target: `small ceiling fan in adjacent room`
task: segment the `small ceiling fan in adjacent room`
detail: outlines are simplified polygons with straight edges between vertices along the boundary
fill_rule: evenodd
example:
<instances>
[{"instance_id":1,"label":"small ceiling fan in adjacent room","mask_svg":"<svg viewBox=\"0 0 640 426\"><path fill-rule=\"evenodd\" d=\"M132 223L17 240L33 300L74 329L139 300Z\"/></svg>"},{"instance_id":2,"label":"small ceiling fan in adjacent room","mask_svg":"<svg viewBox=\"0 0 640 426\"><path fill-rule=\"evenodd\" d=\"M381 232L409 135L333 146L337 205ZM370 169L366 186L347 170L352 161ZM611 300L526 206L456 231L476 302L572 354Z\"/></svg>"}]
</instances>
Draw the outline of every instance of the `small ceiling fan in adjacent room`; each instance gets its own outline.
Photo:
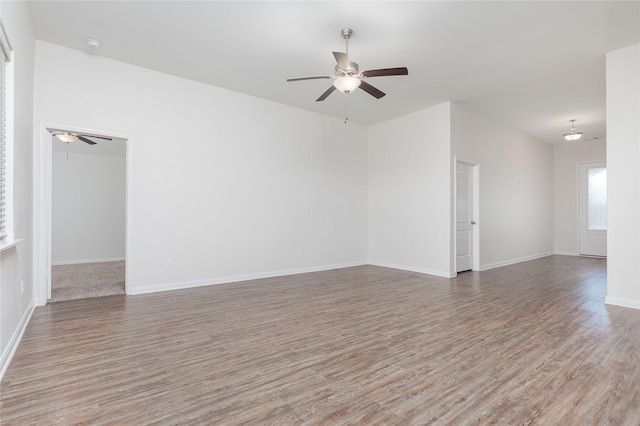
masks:
<instances>
[{"instance_id":1,"label":"small ceiling fan in adjacent room","mask_svg":"<svg viewBox=\"0 0 640 426\"><path fill-rule=\"evenodd\" d=\"M341 35L345 40L346 47L344 52L332 52L337 62L334 75L327 75L291 78L287 79L288 82L305 80L322 79L333 79L333 85L326 90L316 101L324 101L331 93L337 89L346 94L360 88L377 99L382 98L386 94L363 80L373 77L409 75L406 67L388 68L360 71L357 63L349 61L348 52L348 43L349 39L353 33L353 30L346 28L341 31Z\"/></svg>"},{"instance_id":2,"label":"small ceiling fan in adjacent room","mask_svg":"<svg viewBox=\"0 0 640 426\"><path fill-rule=\"evenodd\" d=\"M111 138L93 135L79 133L73 132L69 132L54 130L51 133L63 142L68 143L72 143L76 141L76 140L80 140L90 145L95 145L98 143L88 138L96 139L111 140Z\"/></svg>"}]
</instances>

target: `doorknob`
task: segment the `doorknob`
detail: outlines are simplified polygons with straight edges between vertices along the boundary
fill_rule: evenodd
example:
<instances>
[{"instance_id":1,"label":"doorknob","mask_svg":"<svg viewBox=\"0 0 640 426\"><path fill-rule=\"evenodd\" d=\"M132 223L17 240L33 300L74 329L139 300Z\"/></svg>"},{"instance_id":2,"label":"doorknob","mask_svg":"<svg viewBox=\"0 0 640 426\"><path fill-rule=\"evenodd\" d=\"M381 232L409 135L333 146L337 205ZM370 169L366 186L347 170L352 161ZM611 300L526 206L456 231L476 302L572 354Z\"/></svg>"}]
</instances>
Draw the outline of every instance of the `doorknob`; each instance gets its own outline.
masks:
<instances>
[{"instance_id":1,"label":"doorknob","mask_svg":"<svg viewBox=\"0 0 640 426\"><path fill-rule=\"evenodd\" d=\"M471 221L470 223L471 225L475 225L477 223L475 221Z\"/></svg>"}]
</instances>

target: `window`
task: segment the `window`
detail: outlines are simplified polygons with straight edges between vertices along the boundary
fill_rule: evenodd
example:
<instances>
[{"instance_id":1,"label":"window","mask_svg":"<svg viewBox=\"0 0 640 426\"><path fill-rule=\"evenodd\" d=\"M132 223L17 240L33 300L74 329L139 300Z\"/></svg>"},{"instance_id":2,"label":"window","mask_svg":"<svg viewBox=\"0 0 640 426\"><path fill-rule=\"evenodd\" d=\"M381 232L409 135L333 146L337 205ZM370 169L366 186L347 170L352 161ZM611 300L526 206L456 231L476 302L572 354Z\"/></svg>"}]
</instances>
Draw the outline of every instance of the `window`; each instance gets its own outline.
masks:
<instances>
[{"instance_id":1,"label":"window","mask_svg":"<svg viewBox=\"0 0 640 426\"><path fill-rule=\"evenodd\" d=\"M588 230L607 230L607 180L606 167L588 168L588 188L587 192L588 206Z\"/></svg>"},{"instance_id":2,"label":"window","mask_svg":"<svg viewBox=\"0 0 640 426\"><path fill-rule=\"evenodd\" d=\"M10 157L7 154L9 146L9 135L8 126L11 121L7 119L8 113L8 108L12 107L8 100L9 86L7 82L8 78L8 64L11 60L11 47L5 33L4 27L0 21L0 238L6 237L8 230L7 221L8 201L8 186L9 178L8 173Z\"/></svg>"}]
</instances>

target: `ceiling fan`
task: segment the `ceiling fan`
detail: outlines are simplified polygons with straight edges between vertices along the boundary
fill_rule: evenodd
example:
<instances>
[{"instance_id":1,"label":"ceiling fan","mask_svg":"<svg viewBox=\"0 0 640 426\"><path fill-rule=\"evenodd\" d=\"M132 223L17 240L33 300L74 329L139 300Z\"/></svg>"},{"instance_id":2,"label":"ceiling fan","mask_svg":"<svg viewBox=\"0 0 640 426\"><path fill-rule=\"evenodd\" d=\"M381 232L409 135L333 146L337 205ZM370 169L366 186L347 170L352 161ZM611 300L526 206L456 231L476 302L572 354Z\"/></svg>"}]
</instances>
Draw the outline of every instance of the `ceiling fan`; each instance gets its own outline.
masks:
<instances>
[{"instance_id":1,"label":"ceiling fan","mask_svg":"<svg viewBox=\"0 0 640 426\"><path fill-rule=\"evenodd\" d=\"M98 143L88 138L108 140L112 140L111 138L93 135L62 131L58 130L53 130L52 133L55 136L61 141L69 144L75 142L76 140L80 140L88 144L94 145Z\"/></svg>"},{"instance_id":2,"label":"ceiling fan","mask_svg":"<svg viewBox=\"0 0 640 426\"><path fill-rule=\"evenodd\" d=\"M337 62L334 75L327 75L292 78L287 79L288 82L295 81L319 79L333 79L333 85L322 94L315 102L323 101L336 89L346 94L356 90L358 87L378 99L383 97L386 94L363 80L366 78L386 76L404 75L408 75L408 71L406 67L389 68L369 70L359 72L358 64L354 62L350 62L348 56L348 43L349 39L353 33L353 29L345 28L340 32L346 43L345 52L332 52Z\"/></svg>"}]
</instances>

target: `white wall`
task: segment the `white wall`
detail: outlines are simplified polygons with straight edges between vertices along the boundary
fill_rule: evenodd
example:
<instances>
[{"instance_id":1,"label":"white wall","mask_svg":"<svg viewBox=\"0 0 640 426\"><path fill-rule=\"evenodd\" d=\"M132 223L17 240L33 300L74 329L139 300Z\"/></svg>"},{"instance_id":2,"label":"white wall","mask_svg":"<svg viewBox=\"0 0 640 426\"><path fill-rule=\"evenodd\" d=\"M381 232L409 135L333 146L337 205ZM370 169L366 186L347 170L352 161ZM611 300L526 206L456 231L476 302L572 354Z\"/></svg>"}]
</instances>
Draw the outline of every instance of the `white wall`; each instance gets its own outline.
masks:
<instances>
[{"instance_id":1,"label":"white wall","mask_svg":"<svg viewBox=\"0 0 640 426\"><path fill-rule=\"evenodd\" d=\"M551 146L534 139L485 116L454 103L452 107L452 151L457 160L479 164L480 176L479 180L480 216L477 221L480 228L480 270L487 269L538 257L553 253L553 150Z\"/></svg>"},{"instance_id":2,"label":"white wall","mask_svg":"<svg viewBox=\"0 0 640 426\"><path fill-rule=\"evenodd\" d=\"M436 106L369 127L369 263L443 276L451 276L450 248L451 244L450 222L451 210L451 193L450 102Z\"/></svg>"},{"instance_id":3,"label":"white wall","mask_svg":"<svg viewBox=\"0 0 640 426\"><path fill-rule=\"evenodd\" d=\"M0 256L0 377L3 375L33 310L32 240L33 194L32 188L33 178L33 135L32 131L33 91L34 35L26 2L0 1L0 17L14 49L13 73L14 85L13 123L14 145L14 194L13 205L15 238L25 239L15 247L2 252ZM24 292L21 296L20 283L24 281Z\"/></svg>"},{"instance_id":4,"label":"white wall","mask_svg":"<svg viewBox=\"0 0 640 426\"><path fill-rule=\"evenodd\" d=\"M36 47L34 115L36 124L46 122L123 134L131 136L130 217L131 246L128 255L128 291L135 293L363 263L367 256L367 133L365 127L241 94L38 41ZM173 269L166 268L167 258L173 259ZM285 249L290 251L290 257L282 256ZM61 98L74 100L60 103Z\"/></svg>"},{"instance_id":5,"label":"white wall","mask_svg":"<svg viewBox=\"0 0 640 426\"><path fill-rule=\"evenodd\" d=\"M640 309L640 151L640 44L607 53L606 85L607 91L607 146L606 150L608 171L607 181L608 201L608 233L607 238L608 262L608 289L606 303Z\"/></svg>"},{"instance_id":6,"label":"white wall","mask_svg":"<svg viewBox=\"0 0 640 426\"><path fill-rule=\"evenodd\" d=\"M578 219L578 189L577 184L578 180L577 168L579 163L599 161L606 161L606 144L604 140L581 140L574 142L568 142L554 146L554 249L556 254L569 255L578 255L577 243L578 239L577 233Z\"/></svg>"},{"instance_id":7,"label":"white wall","mask_svg":"<svg viewBox=\"0 0 640 426\"><path fill-rule=\"evenodd\" d=\"M67 160L67 153L63 151L53 150L52 207L52 264L84 263L94 261L124 260L125 254L126 170L125 157L107 156L71 152Z\"/></svg>"}]
</instances>

